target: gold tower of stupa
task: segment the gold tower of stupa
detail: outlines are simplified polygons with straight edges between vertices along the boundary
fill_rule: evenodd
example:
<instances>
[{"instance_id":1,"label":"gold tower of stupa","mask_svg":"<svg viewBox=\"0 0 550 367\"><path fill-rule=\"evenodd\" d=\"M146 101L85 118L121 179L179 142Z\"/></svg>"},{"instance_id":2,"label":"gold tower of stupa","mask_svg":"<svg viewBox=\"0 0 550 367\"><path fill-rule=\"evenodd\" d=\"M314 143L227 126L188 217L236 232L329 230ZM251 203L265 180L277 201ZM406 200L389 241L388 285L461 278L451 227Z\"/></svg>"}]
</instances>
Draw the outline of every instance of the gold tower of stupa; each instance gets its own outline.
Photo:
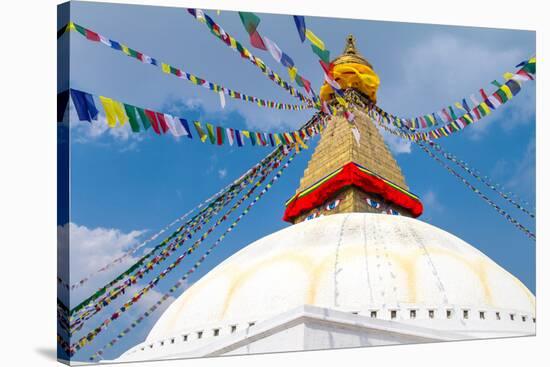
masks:
<instances>
[{"instance_id":1,"label":"gold tower of stupa","mask_svg":"<svg viewBox=\"0 0 550 367\"><path fill-rule=\"evenodd\" d=\"M345 99L348 104L347 110L355 116L352 122L348 122L339 103L335 100L332 88L325 82L321 89L320 98L336 108L339 112L330 118L326 128L321 134L320 140L310 160L301 180L295 196L288 201L284 219L292 223L296 223L322 215L350 212L373 212L399 215L416 216L420 215L422 206L417 197L410 193L401 169L385 143L380 133L366 112L366 108L370 102L376 102L376 91L379 84L379 80L371 65L357 50L354 37L349 35L343 53L330 63L331 74L345 92Z\"/></svg>"}]
</instances>

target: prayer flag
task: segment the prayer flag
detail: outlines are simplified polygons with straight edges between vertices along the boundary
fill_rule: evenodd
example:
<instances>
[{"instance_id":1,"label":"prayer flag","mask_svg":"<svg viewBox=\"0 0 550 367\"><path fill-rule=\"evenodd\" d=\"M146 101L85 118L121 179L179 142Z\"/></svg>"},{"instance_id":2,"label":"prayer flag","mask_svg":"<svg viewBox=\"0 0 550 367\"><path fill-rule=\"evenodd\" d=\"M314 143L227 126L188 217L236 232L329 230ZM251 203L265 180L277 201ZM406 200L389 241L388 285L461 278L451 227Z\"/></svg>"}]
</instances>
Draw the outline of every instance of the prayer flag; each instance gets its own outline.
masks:
<instances>
[{"instance_id":1,"label":"prayer flag","mask_svg":"<svg viewBox=\"0 0 550 367\"><path fill-rule=\"evenodd\" d=\"M198 121L194 121L194 125L196 130L199 135L200 139L203 143L205 142L208 136L204 133L203 129L200 122Z\"/></svg>"},{"instance_id":2,"label":"prayer flag","mask_svg":"<svg viewBox=\"0 0 550 367\"><path fill-rule=\"evenodd\" d=\"M266 37L264 37L264 41L267 48L269 52L276 61L280 63L283 53L276 43L270 40Z\"/></svg>"},{"instance_id":3,"label":"prayer flag","mask_svg":"<svg viewBox=\"0 0 550 367\"><path fill-rule=\"evenodd\" d=\"M323 41L316 36L311 30L307 29L306 30L305 35L306 37L309 41L320 49L323 50L325 50L325 46Z\"/></svg>"},{"instance_id":4,"label":"prayer flag","mask_svg":"<svg viewBox=\"0 0 550 367\"><path fill-rule=\"evenodd\" d=\"M305 41L306 35L306 29L305 20L304 16L293 16L296 27L299 34L300 39L302 43Z\"/></svg>"},{"instance_id":5,"label":"prayer flag","mask_svg":"<svg viewBox=\"0 0 550 367\"><path fill-rule=\"evenodd\" d=\"M130 125L133 132L139 132L140 130L139 121L138 123L135 107L131 105L128 104L124 104L124 108L129 120Z\"/></svg>"},{"instance_id":6,"label":"prayer flag","mask_svg":"<svg viewBox=\"0 0 550 367\"><path fill-rule=\"evenodd\" d=\"M151 126L151 124L145 112L142 108L136 107L137 110L140 117L140 119L145 130L149 129Z\"/></svg>"},{"instance_id":7,"label":"prayer flag","mask_svg":"<svg viewBox=\"0 0 550 367\"><path fill-rule=\"evenodd\" d=\"M251 12L239 12L239 16L243 25L245 29L249 35L255 32L256 32L258 26L260 22L260 18L253 13Z\"/></svg>"},{"instance_id":8,"label":"prayer flag","mask_svg":"<svg viewBox=\"0 0 550 367\"><path fill-rule=\"evenodd\" d=\"M79 120L83 121L86 120L90 122L97 119L98 111L95 105L92 95L84 92L73 89L70 89L70 94L72 98ZM66 105L63 108L63 112ZM62 119L58 121L62 121Z\"/></svg>"},{"instance_id":9,"label":"prayer flag","mask_svg":"<svg viewBox=\"0 0 550 367\"><path fill-rule=\"evenodd\" d=\"M184 131L183 135L185 135L189 138L192 138L191 130L190 129L187 120L183 118L179 118L179 121Z\"/></svg>"},{"instance_id":10,"label":"prayer flag","mask_svg":"<svg viewBox=\"0 0 550 367\"><path fill-rule=\"evenodd\" d=\"M169 130L170 130L170 127L165 119L165 117L163 113L157 112L156 114L158 122L159 122L160 131L164 134L165 133Z\"/></svg>"},{"instance_id":11,"label":"prayer flag","mask_svg":"<svg viewBox=\"0 0 550 367\"><path fill-rule=\"evenodd\" d=\"M312 50L321 60L327 64L331 63L330 62L330 52L327 50L325 50L321 49L314 44L311 45Z\"/></svg>"},{"instance_id":12,"label":"prayer flag","mask_svg":"<svg viewBox=\"0 0 550 367\"><path fill-rule=\"evenodd\" d=\"M253 47L264 50L268 50L267 49L262 38L257 31L256 31L251 34L250 35L250 41Z\"/></svg>"},{"instance_id":13,"label":"prayer flag","mask_svg":"<svg viewBox=\"0 0 550 367\"><path fill-rule=\"evenodd\" d=\"M216 139L214 131L214 127L212 124L208 123L206 123L206 126L208 134L209 139L212 145L216 143Z\"/></svg>"}]
</instances>

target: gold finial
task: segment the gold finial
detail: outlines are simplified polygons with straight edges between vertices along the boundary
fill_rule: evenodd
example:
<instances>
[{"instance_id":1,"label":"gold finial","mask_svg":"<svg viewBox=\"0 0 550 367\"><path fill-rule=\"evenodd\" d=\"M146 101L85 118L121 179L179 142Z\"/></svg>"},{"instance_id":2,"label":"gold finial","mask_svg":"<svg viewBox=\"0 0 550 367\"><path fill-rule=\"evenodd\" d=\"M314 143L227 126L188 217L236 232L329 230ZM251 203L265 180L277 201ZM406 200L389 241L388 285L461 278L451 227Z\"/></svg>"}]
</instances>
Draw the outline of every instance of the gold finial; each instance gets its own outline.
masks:
<instances>
[{"instance_id":1,"label":"gold finial","mask_svg":"<svg viewBox=\"0 0 550 367\"><path fill-rule=\"evenodd\" d=\"M356 41L355 37L351 34L346 37L346 42L345 46L344 51L340 56L333 60L333 64L335 65L349 63L357 63L369 66L372 69L372 65L361 55L357 49L355 41Z\"/></svg>"},{"instance_id":2,"label":"gold finial","mask_svg":"<svg viewBox=\"0 0 550 367\"><path fill-rule=\"evenodd\" d=\"M343 54L348 55L356 55L357 53L357 51L355 43L355 37L351 34L347 36L346 43Z\"/></svg>"}]
</instances>

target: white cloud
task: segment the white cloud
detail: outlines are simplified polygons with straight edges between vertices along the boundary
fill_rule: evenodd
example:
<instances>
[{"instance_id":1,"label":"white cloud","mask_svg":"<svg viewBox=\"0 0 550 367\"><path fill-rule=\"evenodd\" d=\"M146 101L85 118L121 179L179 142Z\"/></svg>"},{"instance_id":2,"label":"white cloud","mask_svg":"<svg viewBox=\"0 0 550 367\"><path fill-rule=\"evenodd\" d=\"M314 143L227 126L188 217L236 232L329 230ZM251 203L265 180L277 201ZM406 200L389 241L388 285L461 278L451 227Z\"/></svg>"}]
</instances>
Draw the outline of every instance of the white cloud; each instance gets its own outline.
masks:
<instances>
[{"instance_id":1,"label":"white cloud","mask_svg":"<svg viewBox=\"0 0 550 367\"><path fill-rule=\"evenodd\" d=\"M424 209L423 216L423 220L427 222L431 222L434 216L441 213L445 211L445 208L442 203L441 203L437 194L433 189L430 189L421 195L421 199Z\"/></svg>"},{"instance_id":2,"label":"white cloud","mask_svg":"<svg viewBox=\"0 0 550 367\"><path fill-rule=\"evenodd\" d=\"M137 148L137 143L144 139L144 135L139 133L133 133L128 122L123 126L118 126L114 128L110 128L107 123L104 113L100 112L97 120L93 120L91 123L87 121L80 121L78 117L72 101L69 103L70 125L72 130L74 142L83 144L98 140L101 137L108 135L118 142L129 143L122 148L123 151L133 150Z\"/></svg>"},{"instance_id":3,"label":"white cloud","mask_svg":"<svg viewBox=\"0 0 550 367\"><path fill-rule=\"evenodd\" d=\"M82 287L77 288L73 293L73 299L84 297L101 286L113 276L118 274L121 269L128 266L137 260L135 257L130 256L108 270L95 274L98 269L124 254L126 250L140 243L140 238L146 230L134 230L126 233L118 229L97 227L91 228L73 223L58 227L58 236L61 240L58 249L58 262L62 263L69 260L70 278L72 284L92 273L95 275Z\"/></svg>"},{"instance_id":4,"label":"white cloud","mask_svg":"<svg viewBox=\"0 0 550 367\"><path fill-rule=\"evenodd\" d=\"M379 129L380 132L389 148L395 155L402 154L410 154L412 150L411 149L411 142L407 140L403 139L388 132L383 129Z\"/></svg>"},{"instance_id":5,"label":"white cloud","mask_svg":"<svg viewBox=\"0 0 550 367\"><path fill-rule=\"evenodd\" d=\"M473 39L460 38L449 34L439 34L402 51L402 70L396 70L391 80L381 84L379 95L381 107L389 112L405 117L412 117L436 111L464 98L469 101L469 95L476 92L482 87L488 91L492 90L489 83L494 79L502 80L502 73L514 70L514 66L526 56L520 48L497 49L488 47L487 43ZM534 86L528 81L519 95L488 117L468 128L466 135L472 139L480 139L488 132L495 119L502 118L501 127L507 131L533 120L535 108Z\"/></svg>"}]
</instances>

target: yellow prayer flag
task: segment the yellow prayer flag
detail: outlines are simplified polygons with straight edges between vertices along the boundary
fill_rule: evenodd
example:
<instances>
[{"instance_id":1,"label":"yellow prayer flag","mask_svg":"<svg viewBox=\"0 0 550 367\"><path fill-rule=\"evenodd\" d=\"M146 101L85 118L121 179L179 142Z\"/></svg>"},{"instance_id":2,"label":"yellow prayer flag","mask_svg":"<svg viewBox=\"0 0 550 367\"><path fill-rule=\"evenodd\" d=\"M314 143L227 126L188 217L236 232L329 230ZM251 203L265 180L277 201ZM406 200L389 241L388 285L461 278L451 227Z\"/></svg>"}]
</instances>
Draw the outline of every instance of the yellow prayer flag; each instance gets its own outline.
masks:
<instances>
[{"instance_id":1,"label":"yellow prayer flag","mask_svg":"<svg viewBox=\"0 0 550 367\"><path fill-rule=\"evenodd\" d=\"M458 102L455 102L454 105L458 108L464 110L465 110L463 106Z\"/></svg>"},{"instance_id":2,"label":"yellow prayer flag","mask_svg":"<svg viewBox=\"0 0 550 367\"><path fill-rule=\"evenodd\" d=\"M299 134L296 130L294 133L294 136L296 140L303 149L308 149L308 146L304 143Z\"/></svg>"},{"instance_id":3,"label":"yellow prayer flag","mask_svg":"<svg viewBox=\"0 0 550 367\"><path fill-rule=\"evenodd\" d=\"M510 72L507 72L503 74L503 76L505 80L509 80L513 78L514 76L514 74Z\"/></svg>"},{"instance_id":4,"label":"yellow prayer flag","mask_svg":"<svg viewBox=\"0 0 550 367\"><path fill-rule=\"evenodd\" d=\"M235 49L237 48L237 44L235 39L233 37L229 37L230 41L230 44L231 48Z\"/></svg>"},{"instance_id":5,"label":"yellow prayer flag","mask_svg":"<svg viewBox=\"0 0 550 367\"><path fill-rule=\"evenodd\" d=\"M124 106L123 106L121 102L115 101L113 99L113 104L114 110L119 121L122 127L128 120L128 118L125 112Z\"/></svg>"},{"instance_id":6,"label":"yellow prayer flag","mask_svg":"<svg viewBox=\"0 0 550 367\"><path fill-rule=\"evenodd\" d=\"M481 102L483 103L480 103L479 107L483 109L486 115L489 115L491 113L490 109L486 103L485 102Z\"/></svg>"},{"instance_id":7,"label":"yellow prayer flag","mask_svg":"<svg viewBox=\"0 0 550 367\"><path fill-rule=\"evenodd\" d=\"M320 49L323 50L325 50L325 46L323 41L316 36L311 30L307 29L306 30L306 38L312 43Z\"/></svg>"},{"instance_id":8,"label":"yellow prayer flag","mask_svg":"<svg viewBox=\"0 0 550 367\"><path fill-rule=\"evenodd\" d=\"M164 63L162 63L161 66L163 72L166 73L170 74L170 66L168 64ZM196 77L195 80L193 81L196 85ZM194 77L195 76L191 76L192 80Z\"/></svg>"},{"instance_id":9,"label":"yellow prayer flag","mask_svg":"<svg viewBox=\"0 0 550 367\"><path fill-rule=\"evenodd\" d=\"M273 134L273 135L275 142L276 145L280 145L281 143L281 141L278 134L277 133Z\"/></svg>"},{"instance_id":10,"label":"yellow prayer flag","mask_svg":"<svg viewBox=\"0 0 550 367\"><path fill-rule=\"evenodd\" d=\"M76 28L74 22L70 21L67 25L67 26L66 30L69 31L76 31Z\"/></svg>"},{"instance_id":11,"label":"yellow prayer flag","mask_svg":"<svg viewBox=\"0 0 550 367\"><path fill-rule=\"evenodd\" d=\"M295 67L291 67L293 68L288 68L288 73L291 80L292 81L294 81L296 77L297 73L297 68Z\"/></svg>"},{"instance_id":12,"label":"yellow prayer flag","mask_svg":"<svg viewBox=\"0 0 550 367\"><path fill-rule=\"evenodd\" d=\"M513 95L510 89L507 85L503 85L499 88L502 90L503 90L508 98L509 99L513 98Z\"/></svg>"},{"instance_id":13,"label":"yellow prayer flag","mask_svg":"<svg viewBox=\"0 0 550 367\"><path fill-rule=\"evenodd\" d=\"M245 130L243 130L242 129L241 134L248 138L250 138L250 132Z\"/></svg>"},{"instance_id":14,"label":"yellow prayer flag","mask_svg":"<svg viewBox=\"0 0 550 367\"><path fill-rule=\"evenodd\" d=\"M101 96L99 96L100 101L104 109L108 126L112 128L116 126L116 113L113 104L113 100L109 98Z\"/></svg>"}]
</instances>

